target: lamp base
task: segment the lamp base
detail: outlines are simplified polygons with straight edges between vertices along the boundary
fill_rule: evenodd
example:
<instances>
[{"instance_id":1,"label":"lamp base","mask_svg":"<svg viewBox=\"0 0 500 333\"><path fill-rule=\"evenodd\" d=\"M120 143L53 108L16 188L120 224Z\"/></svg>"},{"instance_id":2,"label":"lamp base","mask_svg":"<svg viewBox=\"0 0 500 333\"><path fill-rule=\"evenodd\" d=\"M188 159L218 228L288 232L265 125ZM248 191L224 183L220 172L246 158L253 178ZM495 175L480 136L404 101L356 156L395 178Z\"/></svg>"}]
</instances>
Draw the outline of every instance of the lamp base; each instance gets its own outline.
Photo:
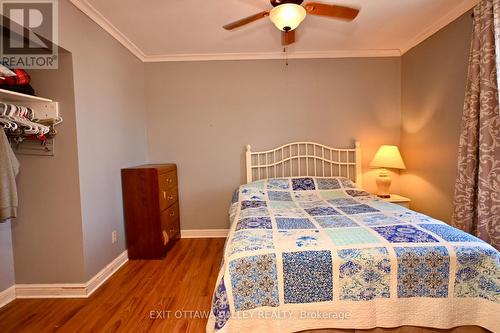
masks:
<instances>
[{"instance_id":1,"label":"lamp base","mask_svg":"<svg viewBox=\"0 0 500 333\"><path fill-rule=\"evenodd\" d=\"M381 169L379 175L376 179L377 188L378 188L377 192L377 196L383 198L390 198L390 193L391 179L386 169Z\"/></svg>"}]
</instances>

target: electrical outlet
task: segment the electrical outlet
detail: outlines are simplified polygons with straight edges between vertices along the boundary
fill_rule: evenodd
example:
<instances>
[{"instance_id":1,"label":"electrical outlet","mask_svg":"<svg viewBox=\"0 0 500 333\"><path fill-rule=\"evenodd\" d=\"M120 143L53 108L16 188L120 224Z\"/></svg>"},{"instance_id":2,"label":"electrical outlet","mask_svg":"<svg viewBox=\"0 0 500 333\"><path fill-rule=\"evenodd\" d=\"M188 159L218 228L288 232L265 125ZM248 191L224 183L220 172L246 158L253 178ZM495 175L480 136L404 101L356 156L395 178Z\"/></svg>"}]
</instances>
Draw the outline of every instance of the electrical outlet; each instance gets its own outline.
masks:
<instances>
[{"instance_id":1,"label":"electrical outlet","mask_svg":"<svg viewBox=\"0 0 500 333\"><path fill-rule=\"evenodd\" d=\"M117 232L115 229L112 233L112 244L116 243L117 241Z\"/></svg>"}]
</instances>

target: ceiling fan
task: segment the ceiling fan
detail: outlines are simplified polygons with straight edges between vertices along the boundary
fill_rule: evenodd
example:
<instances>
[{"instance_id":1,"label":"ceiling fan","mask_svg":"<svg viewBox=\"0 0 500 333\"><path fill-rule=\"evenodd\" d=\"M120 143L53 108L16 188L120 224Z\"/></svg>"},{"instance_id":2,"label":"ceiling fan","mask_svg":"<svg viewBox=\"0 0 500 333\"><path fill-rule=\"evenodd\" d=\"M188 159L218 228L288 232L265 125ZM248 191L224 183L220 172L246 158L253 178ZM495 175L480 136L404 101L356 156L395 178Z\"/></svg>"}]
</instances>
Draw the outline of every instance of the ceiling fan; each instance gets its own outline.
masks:
<instances>
[{"instance_id":1,"label":"ceiling fan","mask_svg":"<svg viewBox=\"0 0 500 333\"><path fill-rule=\"evenodd\" d=\"M282 31L282 45L286 46L295 42L295 30L305 18L307 14L327 17L351 21L355 19L359 12L359 9L349 7L313 2L309 2L303 5L303 0L270 0L271 4L274 8L253 15L228 24L222 27L227 30L232 30L253 22L260 19L268 16L278 29Z\"/></svg>"}]
</instances>

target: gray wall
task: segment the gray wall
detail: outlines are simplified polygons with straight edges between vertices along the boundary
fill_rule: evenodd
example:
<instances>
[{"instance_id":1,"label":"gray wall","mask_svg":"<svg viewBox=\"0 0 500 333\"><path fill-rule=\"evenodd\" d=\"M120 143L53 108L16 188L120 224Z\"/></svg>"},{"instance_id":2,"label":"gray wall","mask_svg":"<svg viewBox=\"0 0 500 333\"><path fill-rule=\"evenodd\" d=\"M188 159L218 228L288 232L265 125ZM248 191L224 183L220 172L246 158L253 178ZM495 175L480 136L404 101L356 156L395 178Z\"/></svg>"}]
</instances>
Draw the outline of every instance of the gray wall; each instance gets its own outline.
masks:
<instances>
[{"instance_id":1,"label":"gray wall","mask_svg":"<svg viewBox=\"0 0 500 333\"><path fill-rule=\"evenodd\" d=\"M60 44L71 52L61 57L61 68L57 71L33 71L33 83L39 94L60 101L64 123L59 127L56 158L21 156L21 173L18 180L20 197L19 218L12 223L16 283L58 283L85 282L125 250L119 169L125 167L150 161L178 163L182 229L227 228L227 210L232 190L244 181L244 146L249 143L257 150L267 149L290 141L309 140L336 146L350 146L356 138L363 145L364 188L375 191L374 178L378 172L366 167L380 144L400 144L408 169L401 178L394 174L393 190L412 197L414 208L447 221L450 215L470 32L470 16L463 17L400 58L292 60L287 68L280 60L171 63L143 64L86 16L66 1L60 1ZM0 290L12 283L12 270L2 268L9 267L9 240L8 225L2 225L0 231L2 274L0 278ZM118 230L118 243L111 244L112 230Z\"/></svg>"},{"instance_id":2,"label":"gray wall","mask_svg":"<svg viewBox=\"0 0 500 333\"><path fill-rule=\"evenodd\" d=\"M401 175L401 192L412 199L412 208L447 222L451 219L455 177L456 178L458 146L466 83L468 58L470 47L472 23L471 13L467 13L407 53L402 56L402 115L401 148L408 170Z\"/></svg>"},{"instance_id":3,"label":"gray wall","mask_svg":"<svg viewBox=\"0 0 500 333\"><path fill-rule=\"evenodd\" d=\"M70 52L60 56L60 66L58 70L30 71L37 94L58 100L64 121L58 128L55 157L19 156L21 170L18 180L18 187L20 199L19 216L12 224L12 231L15 263L16 283L79 283L87 281L125 250L124 231L121 198L120 168L142 163L147 161L144 110L144 65L115 40L66 0L59 2L59 21L60 45ZM111 234L114 229L118 232L118 242L112 245Z\"/></svg>"},{"instance_id":4,"label":"gray wall","mask_svg":"<svg viewBox=\"0 0 500 333\"><path fill-rule=\"evenodd\" d=\"M15 281L14 267L12 246L11 229L10 221L6 221L8 222L0 223L0 284L0 292L14 285Z\"/></svg>"},{"instance_id":5,"label":"gray wall","mask_svg":"<svg viewBox=\"0 0 500 333\"><path fill-rule=\"evenodd\" d=\"M62 283L83 282L84 276L83 239L80 200L76 128L72 66L72 59L70 53L64 52L59 54L59 70L31 70L32 83L38 94L58 101L64 122L57 127L58 133L55 143L55 157L18 155L21 170L17 179L19 199L18 218L12 221L12 230L16 276L16 283Z\"/></svg>"},{"instance_id":6,"label":"gray wall","mask_svg":"<svg viewBox=\"0 0 500 333\"><path fill-rule=\"evenodd\" d=\"M228 228L227 212L232 191L244 181L244 146L251 143L256 150L263 150L296 140L308 140L336 146L351 147L355 138L360 140L363 147L363 161L366 173L364 183L369 190L375 190L374 179L375 171L366 168L380 144L399 144L400 128L400 58L372 58L368 59L338 59L292 60L287 68L281 60L169 63L146 63L146 78L147 126L149 157L152 162L172 162L178 165L182 229ZM398 176L394 175L394 191L399 191Z\"/></svg>"},{"instance_id":7,"label":"gray wall","mask_svg":"<svg viewBox=\"0 0 500 333\"><path fill-rule=\"evenodd\" d=\"M85 15L67 1L59 1L60 19L60 44L72 53L73 57L80 189L83 226L83 239L86 279L92 277L125 250L120 172L121 168L143 163L147 161L144 106L144 64L134 56L118 42ZM114 244L110 243L112 230L118 231L118 242Z\"/></svg>"}]
</instances>

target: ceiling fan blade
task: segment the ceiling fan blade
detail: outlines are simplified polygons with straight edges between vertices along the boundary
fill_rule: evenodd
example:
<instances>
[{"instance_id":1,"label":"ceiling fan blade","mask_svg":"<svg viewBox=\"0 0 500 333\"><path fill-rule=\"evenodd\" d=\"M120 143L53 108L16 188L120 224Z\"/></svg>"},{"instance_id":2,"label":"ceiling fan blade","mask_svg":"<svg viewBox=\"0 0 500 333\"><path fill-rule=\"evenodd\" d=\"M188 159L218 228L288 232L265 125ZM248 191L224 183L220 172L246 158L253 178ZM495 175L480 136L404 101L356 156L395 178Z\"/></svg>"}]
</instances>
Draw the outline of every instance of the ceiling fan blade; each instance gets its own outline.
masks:
<instances>
[{"instance_id":1,"label":"ceiling fan blade","mask_svg":"<svg viewBox=\"0 0 500 333\"><path fill-rule=\"evenodd\" d=\"M286 32L282 31L282 45L285 46L292 44L295 42L295 30L293 30Z\"/></svg>"},{"instance_id":2,"label":"ceiling fan blade","mask_svg":"<svg viewBox=\"0 0 500 333\"><path fill-rule=\"evenodd\" d=\"M264 11L253 15L239 20L228 24L223 26L224 29L228 30L232 30L234 29L250 23L265 17L269 15L269 11Z\"/></svg>"},{"instance_id":3,"label":"ceiling fan blade","mask_svg":"<svg viewBox=\"0 0 500 333\"><path fill-rule=\"evenodd\" d=\"M334 18L347 20L351 21L355 19L359 12L359 9L342 6L326 4L313 2L309 2L304 5L305 9L307 10L308 14L323 16Z\"/></svg>"}]
</instances>

